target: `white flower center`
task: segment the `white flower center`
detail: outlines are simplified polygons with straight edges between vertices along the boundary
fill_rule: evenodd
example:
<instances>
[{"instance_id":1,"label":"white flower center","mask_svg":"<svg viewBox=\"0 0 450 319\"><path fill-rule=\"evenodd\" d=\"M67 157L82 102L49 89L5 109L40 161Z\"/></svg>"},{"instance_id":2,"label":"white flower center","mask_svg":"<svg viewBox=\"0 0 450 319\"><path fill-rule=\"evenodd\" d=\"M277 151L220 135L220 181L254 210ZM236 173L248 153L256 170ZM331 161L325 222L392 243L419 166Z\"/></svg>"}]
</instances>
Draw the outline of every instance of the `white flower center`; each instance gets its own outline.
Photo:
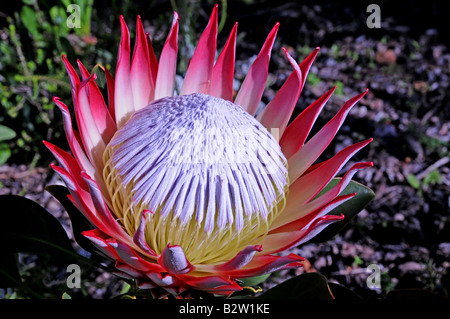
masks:
<instances>
[{"instance_id":1,"label":"white flower center","mask_svg":"<svg viewBox=\"0 0 450 319\"><path fill-rule=\"evenodd\" d=\"M287 162L277 142L266 128L239 106L222 99L197 93L157 100L135 113L125 125L118 131L109 144L104 154L105 169L104 176L112 201L112 210L123 223L126 230L132 235L137 230L142 212L147 209L153 212L146 225L147 244L159 254L167 244L181 245L191 262L220 262L228 250L230 254L264 236L270 224L283 207L288 188Z\"/></svg>"}]
</instances>

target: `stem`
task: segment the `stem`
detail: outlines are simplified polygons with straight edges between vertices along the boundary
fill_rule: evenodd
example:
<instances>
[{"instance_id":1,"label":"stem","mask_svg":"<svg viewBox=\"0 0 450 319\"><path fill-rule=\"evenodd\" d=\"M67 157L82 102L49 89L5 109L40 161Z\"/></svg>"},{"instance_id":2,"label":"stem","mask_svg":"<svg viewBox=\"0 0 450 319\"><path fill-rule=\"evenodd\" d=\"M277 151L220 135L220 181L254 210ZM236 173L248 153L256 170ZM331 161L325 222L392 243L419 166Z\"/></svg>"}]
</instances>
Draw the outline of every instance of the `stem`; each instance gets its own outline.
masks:
<instances>
[{"instance_id":1,"label":"stem","mask_svg":"<svg viewBox=\"0 0 450 319\"><path fill-rule=\"evenodd\" d=\"M58 85L63 86L68 89L70 90L71 88L71 86L67 83L61 80L57 79L44 75L33 75L29 74L31 75L26 75L22 77L25 80L33 80L35 79L39 81L45 81L52 82Z\"/></svg>"},{"instance_id":2,"label":"stem","mask_svg":"<svg viewBox=\"0 0 450 319\"><path fill-rule=\"evenodd\" d=\"M172 8L173 11L178 11L177 8L177 6L175 0L170 0L170 1Z\"/></svg>"},{"instance_id":3,"label":"stem","mask_svg":"<svg viewBox=\"0 0 450 319\"><path fill-rule=\"evenodd\" d=\"M224 26L226 21L227 15L227 0L223 0L221 1L222 3L221 17L220 22L218 28L218 34L220 33Z\"/></svg>"},{"instance_id":4,"label":"stem","mask_svg":"<svg viewBox=\"0 0 450 319\"><path fill-rule=\"evenodd\" d=\"M16 32L14 25L10 25L10 32L11 42L13 43L17 53L19 60L24 72L25 76L32 76L31 72L30 71L27 66L26 60L22 50L20 41L17 39ZM29 86L33 85L29 82Z\"/></svg>"}]
</instances>

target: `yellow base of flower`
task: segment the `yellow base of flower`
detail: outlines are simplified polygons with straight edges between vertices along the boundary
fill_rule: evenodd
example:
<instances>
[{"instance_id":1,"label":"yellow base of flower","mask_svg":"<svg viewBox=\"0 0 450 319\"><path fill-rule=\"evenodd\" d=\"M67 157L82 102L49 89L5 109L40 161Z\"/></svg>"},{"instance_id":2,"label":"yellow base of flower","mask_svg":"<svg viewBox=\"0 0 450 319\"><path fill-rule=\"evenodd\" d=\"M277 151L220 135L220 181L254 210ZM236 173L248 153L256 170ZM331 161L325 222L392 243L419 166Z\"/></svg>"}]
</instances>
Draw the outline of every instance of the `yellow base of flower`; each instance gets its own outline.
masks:
<instances>
[{"instance_id":1,"label":"yellow base of flower","mask_svg":"<svg viewBox=\"0 0 450 319\"><path fill-rule=\"evenodd\" d=\"M273 220L284 210L289 187L285 186L284 194L280 194L278 200L272 204L267 218L262 218L259 214L254 214L244 219L244 226L241 230L232 224L223 229L217 227L209 234L205 229L205 220L199 223L193 217L186 223L182 222L179 216L175 216L173 207L168 215L162 216L161 212L165 203L161 203L158 209L147 216L145 228L145 236L147 245L159 256L167 245L178 245L182 247L188 260L193 264L219 264L229 260L235 256L237 252L250 245L256 245L268 232ZM133 237L139 226L143 212L148 209L148 203L140 202L136 204L133 200L133 183L124 186L122 179L113 165L112 157L113 151L109 144L104 154L104 178L111 200L112 210L128 234ZM216 209L216 220L220 211ZM195 212L192 216L197 216Z\"/></svg>"}]
</instances>

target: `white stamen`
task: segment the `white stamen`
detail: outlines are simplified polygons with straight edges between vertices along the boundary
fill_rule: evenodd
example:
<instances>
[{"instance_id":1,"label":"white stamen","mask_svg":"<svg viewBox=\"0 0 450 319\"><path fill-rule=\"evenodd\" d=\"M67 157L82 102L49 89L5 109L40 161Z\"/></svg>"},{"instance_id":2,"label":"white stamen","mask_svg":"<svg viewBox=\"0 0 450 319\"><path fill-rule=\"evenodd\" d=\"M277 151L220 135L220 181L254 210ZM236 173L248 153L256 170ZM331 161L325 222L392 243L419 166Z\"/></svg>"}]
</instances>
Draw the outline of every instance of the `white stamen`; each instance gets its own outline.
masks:
<instances>
[{"instance_id":1,"label":"white stamen","mask_svg":"<svg viewBox=\"0 0 450 319\"><path fill-rule=\"evenodd\" d=\"M199 93L160 99L135 113L130 119L116 134L110 143L111 166L121 178L125 190L130 184L133 194L132 201L136 206L145 207L154 212L159 211L162 217L166 218L173 211L173 216L186 226L193 218L199 224L203 224L204 230L209 234L216 228L223 230L233 225L238 231L244 228L244 218L256 218L266 220L271 211L285 194L288 183L287 162L277 142L268 130L242 108L228 101L207 95Z\"/></svg>"}]
</instances>

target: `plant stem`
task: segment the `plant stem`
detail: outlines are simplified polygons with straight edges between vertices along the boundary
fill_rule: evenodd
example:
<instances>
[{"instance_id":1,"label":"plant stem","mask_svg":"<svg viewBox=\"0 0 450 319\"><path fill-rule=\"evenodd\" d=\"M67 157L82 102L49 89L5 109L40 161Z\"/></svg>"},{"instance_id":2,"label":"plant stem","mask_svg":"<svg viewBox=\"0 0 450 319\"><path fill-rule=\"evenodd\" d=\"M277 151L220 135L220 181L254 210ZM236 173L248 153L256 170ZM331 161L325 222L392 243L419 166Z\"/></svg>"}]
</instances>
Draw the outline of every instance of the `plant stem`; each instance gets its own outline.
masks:
<instances>
[{"instance_id":1,"label":"plant stem","mask_svg":"<svg viewBox=\"0 0 450 319\"><path fill-rule=\"evenodd\" d=\"M71 88L71 87L67 82L54 78L44 75L30 75L32 74L23 76L23 79L26 80L33 80L35 79L39 81L45 81L52 82L56 84L64 87L68 89L69 91Z\"/></svg>"},{"instance_id":2,"label":"plant stem","mask_svg":"<svg viewBox=\"0 0 450 319\"><path fill-rule=\"evenodd\" d=\"M223 0L221 1L222 3L221 17L220 22L218 28L218 34L220 33L224 26L226 21L227 13L227 0Z\"/></svg>"}]
</instances>

